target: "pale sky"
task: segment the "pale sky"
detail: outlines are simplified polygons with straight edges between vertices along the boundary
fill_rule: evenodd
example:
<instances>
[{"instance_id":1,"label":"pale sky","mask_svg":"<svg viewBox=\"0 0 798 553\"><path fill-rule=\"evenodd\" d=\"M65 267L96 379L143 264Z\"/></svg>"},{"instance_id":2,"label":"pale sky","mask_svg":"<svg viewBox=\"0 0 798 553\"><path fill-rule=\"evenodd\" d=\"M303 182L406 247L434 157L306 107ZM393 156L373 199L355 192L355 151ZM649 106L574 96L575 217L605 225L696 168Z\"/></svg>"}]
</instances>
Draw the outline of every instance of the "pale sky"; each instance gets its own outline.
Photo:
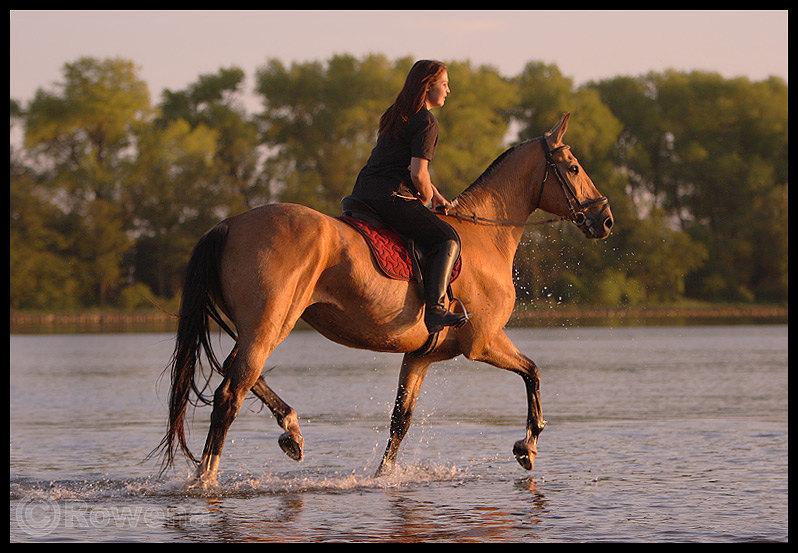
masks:
<instances>
[{"instance_id":1,"label":"pale sky","mask_svg":"<svg viewBox=\"0 0 798 553\"><path fill-rule=\"evenodd\" d=\"M788 79L788 11L415 11L42 11L10 10L10 97L25 102L40 88L53 91L53 84L62 80L62 66L83 56L126 58L140 67L139 75L149 86L153 103L160 102L162 89L181 90L204 74L217 72L222 67L237 66L245 71L251 89L256 70L270 58L280 58L284 63L327 60L334 54L351 54L359 58L369 53L383 53L391 60L406 56L493 65L505 76L518 75L529 60L554 64L577 84L620 75L634 76L667 69L715 71L726 77L744 76L757 81L773 75Z\"/></svg>"}]
</instances>

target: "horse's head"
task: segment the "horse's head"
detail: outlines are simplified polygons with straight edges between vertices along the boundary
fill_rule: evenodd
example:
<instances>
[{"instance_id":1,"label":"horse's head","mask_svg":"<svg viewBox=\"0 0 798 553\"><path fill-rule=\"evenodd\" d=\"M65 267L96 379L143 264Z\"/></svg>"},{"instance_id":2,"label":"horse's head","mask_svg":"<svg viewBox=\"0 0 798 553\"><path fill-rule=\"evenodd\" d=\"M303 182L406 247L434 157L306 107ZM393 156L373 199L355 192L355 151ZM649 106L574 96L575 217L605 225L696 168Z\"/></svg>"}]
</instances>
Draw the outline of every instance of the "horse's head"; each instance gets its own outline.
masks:
<instances>
[{"instance_id":1,"label":"horse's head","mask_svg":"<svg viewBox=\"0 0 798 553\"><path fill-rule=\"evenodd\" d=\"M613 225L613 219L607 198L599 192L568 146L562 143L562 138L566 131L570 114L566 113L555 127L538 139L545 158L546 167L536 206L546 211L569 219L578 226L587 237L600 239L607 238Z\"/></svg>"}]
</instances>

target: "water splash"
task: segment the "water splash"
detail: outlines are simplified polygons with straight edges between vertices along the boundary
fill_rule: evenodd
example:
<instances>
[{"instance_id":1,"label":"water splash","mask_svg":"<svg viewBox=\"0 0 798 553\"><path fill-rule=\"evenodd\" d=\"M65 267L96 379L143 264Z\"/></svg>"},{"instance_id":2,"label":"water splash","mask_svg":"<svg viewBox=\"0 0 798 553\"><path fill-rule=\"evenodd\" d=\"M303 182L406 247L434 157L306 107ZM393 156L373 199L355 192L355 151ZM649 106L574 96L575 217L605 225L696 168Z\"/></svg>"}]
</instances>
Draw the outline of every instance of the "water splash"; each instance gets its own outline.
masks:
<instances>
[{"instance_id":1,"label":"water splash","mask_svg":"<svg viewBox=\"0 0 798 553\"><path fill-rule=\"evenodd\" d=\"M12 479L10 486L10 497L12 501L35 497L42 500L61 501L98 501L114 499L145 497L203 497L207 496L230 497L268 494L272 495L399 488L436 482L464 481L472 477L468 470L444 463L422 462L417 464L397 465L390 475L375 477L372 472L316 470L295 471L286 473L269 472L264 474L242 474L220 475L218 486L211 490L202 490L188 487L192 480L189 476L167 478L147 477L124 480L103 479L91 480L48 480Z\"/></svg>"}]
</instances>

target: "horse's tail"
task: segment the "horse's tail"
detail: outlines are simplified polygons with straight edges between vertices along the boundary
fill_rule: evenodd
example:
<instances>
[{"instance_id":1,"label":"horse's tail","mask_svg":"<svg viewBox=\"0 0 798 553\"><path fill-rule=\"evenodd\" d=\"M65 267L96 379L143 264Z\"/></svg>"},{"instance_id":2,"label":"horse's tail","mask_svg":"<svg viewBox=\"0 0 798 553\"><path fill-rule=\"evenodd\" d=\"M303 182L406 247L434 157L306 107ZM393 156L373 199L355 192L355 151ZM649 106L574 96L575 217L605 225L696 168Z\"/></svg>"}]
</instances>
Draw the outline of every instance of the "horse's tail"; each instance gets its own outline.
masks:
<instances>
[{"instance_id":1,"label":"horse's tail","mask_svg":"<svg viewBox=\"0 0 798 553\"><path fill-rule=\"evenodd\" d=\"M197 400L209 405L213 400L205 395L213 370L221 373L222 369L212 350L210 338L210 318L236 340L236 335L225 322L217 309L216 304L222 297L219 270L221 257L228 233L227 223L220 223L203 235L194 248L187 266L181 300L175 349L167 369L171 368L171 385L169 401L169 417L167 433L156 450L161 450L163 455L162 472L172 465L178 448L190 459L197 463L186 442L185 431L186 408L193 392ZM211 371L205 375L200 359L202 349L211 366ZM198 374L204 381L200 387L198 383Z\"/></svg>"}]
</instances>

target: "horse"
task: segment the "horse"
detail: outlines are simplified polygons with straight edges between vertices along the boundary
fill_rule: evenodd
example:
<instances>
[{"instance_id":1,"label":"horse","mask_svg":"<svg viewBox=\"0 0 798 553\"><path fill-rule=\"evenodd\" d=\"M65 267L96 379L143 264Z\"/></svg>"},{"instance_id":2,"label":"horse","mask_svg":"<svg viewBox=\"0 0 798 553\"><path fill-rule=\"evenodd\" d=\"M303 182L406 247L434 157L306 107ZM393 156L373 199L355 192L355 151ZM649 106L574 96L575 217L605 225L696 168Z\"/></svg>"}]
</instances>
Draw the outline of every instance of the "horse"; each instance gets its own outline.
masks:
<instances>
[{"instance_id":1,"label":"horse","mask_svg":"<svg viewBox=\"0 0 798 553\"><path fill-rule=\"evenodd\" d=\"M432 348L422 349L430 337L423 321L424 302L416 283L385 278L377 269L364 238L344 221L297 204L277 203L260 206L220 222L199 239L187 264L174 351L167 370L171 369L168 428L160 445L162 472L172 464L179 448L197 466L193 485L215 487L225 436L250 391L270 409L283 432L277 442L290 459L302 460L304 443L297 413L267 385L261 372L271 352L286 338L300 318L326 338L352 348L404 353L391 419L388 442L375 476L389 474L396 464L399 447L410 426L415 404L429 365L461 355L520 375L525 385L528 406L525 436L513 444L513 454L523 469L532 470L537 452L537 440L545 424L541 409L539 376L536 364L516 348L503 330L514 309L513 260L529 215L538 208L572 222L590 239L602 239L609 235L613 220L609 205L562 139L570 116L567 112L548 133L506 149L477 179L454 199L448 213L439 213L460 233L462 266L459 278L451 284L453 294L468 311L467 325L445 328ZM187 403L212 403L211 422L201 458L197 460L188 447L184 432ZM222 364L215 356L210 341L211 319L234 339L235 346ZM223 377L211 398L204 396L210 381L199 360L203 350L211 368Z\"/></svg>"}]
</instances>

